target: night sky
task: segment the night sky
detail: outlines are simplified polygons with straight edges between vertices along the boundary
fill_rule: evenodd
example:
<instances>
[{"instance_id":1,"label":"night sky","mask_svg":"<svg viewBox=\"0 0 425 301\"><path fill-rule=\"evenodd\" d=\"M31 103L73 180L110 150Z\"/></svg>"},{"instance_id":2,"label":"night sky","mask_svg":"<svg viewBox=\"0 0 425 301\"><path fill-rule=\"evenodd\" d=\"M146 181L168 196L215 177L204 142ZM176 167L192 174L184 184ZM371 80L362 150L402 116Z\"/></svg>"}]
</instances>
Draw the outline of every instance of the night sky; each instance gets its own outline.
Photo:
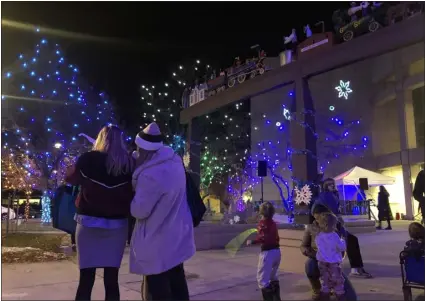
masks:
<instances>
[{"instance_id":1,"label":"night sky","mask_svg":"<svg viewBox=\"0 0 425 301\"><path fill-rule=\"evenodd\" d=\"M92 36L106 38L100 42L95 39L80 39L46 35L47 39L58 41L64 50L69 61L78 65L83 76L96 88L104 90L114 98L120 117L128 123L135 123L140 113L137 109L140 105L139 86L143 84L152 84L169 79L175 66L191 62L197 59L217 67L228 67L236 56L252 55L250 46L258 44L271 56L277 55L281 49L283 36L290 34L291 28L295 27L301 36L303 26L308 23L312 26L317 22L323 20L328 30L331 30L331 17L334 10L349 5L340 2L97 2L1 2L2 19L12 20L69 32L75 32ZM2 25L2 70L17 59L17 54L31 50L41 37L35 33L9 28Z\"/></svg>"}]
</instances>

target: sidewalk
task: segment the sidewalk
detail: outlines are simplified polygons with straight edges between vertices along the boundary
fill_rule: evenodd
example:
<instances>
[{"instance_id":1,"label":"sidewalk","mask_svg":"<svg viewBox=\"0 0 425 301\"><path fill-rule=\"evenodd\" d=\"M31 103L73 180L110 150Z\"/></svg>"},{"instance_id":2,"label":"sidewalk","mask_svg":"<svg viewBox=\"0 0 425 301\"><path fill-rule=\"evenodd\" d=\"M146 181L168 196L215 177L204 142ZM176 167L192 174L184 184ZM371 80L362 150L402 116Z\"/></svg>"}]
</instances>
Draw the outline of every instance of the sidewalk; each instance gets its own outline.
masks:
<instances>
[{"instance_id":1,"label":"sidewalk","mask_svg":"<svg viewBox=\"0 0 425 301\"><path fill-rule=\"evenodd\" d=\"M257 247L243 248L235 257L231 257L225 250L199 252L185 265L190 293L193 300L260 300L261 295L256 286ZM376 233L359 235L366 269L374 275L375 279L352 279L359 296L359 300L402 300L400 269L398 261L398 255L407 238L407 227L404 222L394 226L394 231L380 231ZM70 300L74 298L77 285L78 273L78 266L73 262L60 262L56 263L21 265L4 265L2 276L2 300ZM283 255L285 270L280 272L282 300L308 300L310 296L308 283L303 273L303 262L291 262L291 251ZM128 274L128 250L120 272L121 300L140 300L140 276ZM105 295L100 270L93 292L93 300L103 300ZM346 261L345 265L347 273L349 269ZM298 248L294 248L293 252L299 252Z\"/></svg>"}]
</instances>

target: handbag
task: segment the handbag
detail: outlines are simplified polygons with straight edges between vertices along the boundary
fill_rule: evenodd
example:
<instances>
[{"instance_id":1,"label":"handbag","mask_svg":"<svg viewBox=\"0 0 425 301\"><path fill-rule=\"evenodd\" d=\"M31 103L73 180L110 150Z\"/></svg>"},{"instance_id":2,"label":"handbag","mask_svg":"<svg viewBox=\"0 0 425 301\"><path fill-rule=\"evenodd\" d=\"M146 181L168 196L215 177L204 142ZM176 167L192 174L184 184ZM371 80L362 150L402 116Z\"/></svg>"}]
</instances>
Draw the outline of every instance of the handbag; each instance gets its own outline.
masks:
<instances>
[{"instance_id":1,"label":"handbag","mask_svg":"<svg viewBox=\"0 0 425 301\"><path fill-rule=\"evenodd\" d=\"M75 234L76 228L76 222L74 218L76 213L75 201L78 194L78 187L74 186L73 187L65 186L61 186L56 190L55 194L52 218L53 218L53 227L60 230L72 235Z\"/></svg>"},{"instance_id":2,"label":"handbag","mask_svg":"<svg viewBox=\"0 0 425 301\"><path fill-rule=\"evenodd\" d=\"M187 200L191 213L193 222L193 226L196 227L199 225L206 211L206 207L200 195L198 188L188 172L187 171L185 172L186 178L186 188Z\"/></svg>"}]
</instances>

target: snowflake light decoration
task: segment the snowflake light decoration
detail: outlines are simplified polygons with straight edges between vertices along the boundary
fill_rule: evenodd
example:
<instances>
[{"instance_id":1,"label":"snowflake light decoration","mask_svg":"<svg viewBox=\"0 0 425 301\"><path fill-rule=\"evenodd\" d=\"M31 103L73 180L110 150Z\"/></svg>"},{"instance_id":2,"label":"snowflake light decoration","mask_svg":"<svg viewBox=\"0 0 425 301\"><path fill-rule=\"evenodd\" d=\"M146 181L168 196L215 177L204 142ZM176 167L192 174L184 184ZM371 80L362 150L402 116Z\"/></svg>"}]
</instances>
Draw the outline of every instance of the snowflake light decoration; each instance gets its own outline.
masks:
<instances>
[{"instance_id":1,"label":"snowflake light decoration","mask_svg":"<svg viewBox=\"0 0 425 301\"><path fill-rule=\"evenodd\" d=\"M350 81L345 82L342 80L340 80L339 86L336 86L335 89L336 90L338 91L338 98L342 98L343 97L346 99L348 99L348 94L352 93L353 91L350 87Z\"/></svg>"},{"instance_id":2,"label":"snowflake light decoration","mask_svg":"<svg viewBox=\"0 0 425 301\"><path fill-rule=\"evenodd\" d=\"M298 205L304 204L308 205L311 201L312 195L309 185L304 185L301 189L301 190L297 187L294 189L296 197L295 198L295 203Z\"/></svg>"}]
</instances>

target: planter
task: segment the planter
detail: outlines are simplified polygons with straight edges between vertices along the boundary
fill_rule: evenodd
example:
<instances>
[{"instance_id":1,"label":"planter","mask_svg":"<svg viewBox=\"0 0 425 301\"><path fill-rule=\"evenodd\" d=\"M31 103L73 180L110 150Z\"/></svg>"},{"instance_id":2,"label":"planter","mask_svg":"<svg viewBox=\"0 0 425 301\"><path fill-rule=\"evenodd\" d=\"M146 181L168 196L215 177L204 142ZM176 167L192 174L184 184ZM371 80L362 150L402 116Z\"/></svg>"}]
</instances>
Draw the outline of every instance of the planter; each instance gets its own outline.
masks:
<instances>
[{"instance_id":1,"label":"planter","mask_svg":"<svg viewBox=\"0 0 425 301\"><path fill-rule=\"evenodd\" d=\"M310 215L308 214L295 214L294 219L294 223L297 224L301 224L306 225L310 223Z\"/></svg>"}]
</instances>

